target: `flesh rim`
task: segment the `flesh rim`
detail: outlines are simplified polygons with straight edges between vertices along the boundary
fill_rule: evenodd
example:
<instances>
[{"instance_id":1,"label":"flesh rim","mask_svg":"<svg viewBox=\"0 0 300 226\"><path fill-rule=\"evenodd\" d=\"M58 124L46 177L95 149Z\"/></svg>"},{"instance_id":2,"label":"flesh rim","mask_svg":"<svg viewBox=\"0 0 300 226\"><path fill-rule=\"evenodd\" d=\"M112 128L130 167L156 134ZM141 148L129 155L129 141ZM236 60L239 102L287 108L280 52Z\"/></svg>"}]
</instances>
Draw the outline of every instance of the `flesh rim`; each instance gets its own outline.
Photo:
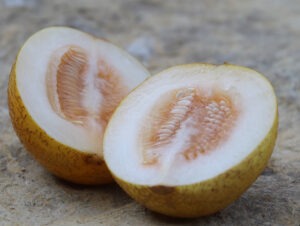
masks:
<instances>
[{"instance_id":1,"label":"flesh rim","mask_svg":"<svg viewBox=\"0 0 300 226\"><path fill-rule=\"evenodd\" d=\"M150 78L126 97L113 115L105 132L104 145L104 158L113 175L127 182L134 184L153 186L158 185L172 186L177 185L187 185L212 178L222 173L236 165L248 156L262 141L273 125L276 115L277 104L273 89L269 82L260 74L250 69L227 64L218 66L206 64L194 64L174 67L160 73ZM155 112L159 112L159 103L163 101L170 91L188 89L195 89L209 96L214 95L214 90L220 91L229 98L238 114L227 138L211 150L205 153L198 153L197 157L191 161L186 159L175 157L182 152L182 148L189 137L184 130L179 131L171 144L163 147L159 152L168 154L161 154L159 163L150 161L145 163L144 158L145 147L144 138L149 124L154 122ZM131 163L124 164L124 159L128 159ZM113 141L118 139L118 143Z\"/></svg>"},{"instance_id":2,"label":"flesh rim","mask_svg":"<svg viewBox=\"0 0 300 226\"><path fill-rule=\"evenodd\" d=\"M119 81L125 89L116 101L120 101L131 90L143 81L149 74L142 65L125 52L107 41L95 38L83 32L71 28L63 27L51 27L40 31L29 38L20 51L15 65L16 73L16 82L23 102L31 116L36 122L48 135L64 145L86 152L96 153L102 157L102 135L108 119L114 109L106 104L114 100L105 101L106 97L114 96L104 89L108 83L118 88L112 91L117 94L120 89L118 86ZM86 77L84 81L85 89L85 94L82 102L89 108L91 108L89 115L85 121L82 121L80 117L85 116L86 113L80 113L74 119L71 115L74 110L74 106L68 111L60 112L64 108L58 107L57 87L59 76L56 77L56 71L63 70L71 70L68 74L77 73L81 73L80 59L84 60L83 64L87 64L86 69ZM60 95L67 98L71 97L72 89L67 90L69 86L63 83ZM98 97L94 83L102 79L106 84L99 84L100 89L107 94ZM102 114L104 108L109 108L109 114L105 115L105 122L99 122L99 114ZM62 68L64 57L65 59L65 65L72 64L72 60L77 63L77 67ZM72 84L77 84L78 79L74 78ZM93 114L93 109L97 107L97 111ZM118 104L115 100L114 108ZM74 104L69 101L67 105ZM65 77L60 80L64 81Z\"/></svg>"}]
</instances>

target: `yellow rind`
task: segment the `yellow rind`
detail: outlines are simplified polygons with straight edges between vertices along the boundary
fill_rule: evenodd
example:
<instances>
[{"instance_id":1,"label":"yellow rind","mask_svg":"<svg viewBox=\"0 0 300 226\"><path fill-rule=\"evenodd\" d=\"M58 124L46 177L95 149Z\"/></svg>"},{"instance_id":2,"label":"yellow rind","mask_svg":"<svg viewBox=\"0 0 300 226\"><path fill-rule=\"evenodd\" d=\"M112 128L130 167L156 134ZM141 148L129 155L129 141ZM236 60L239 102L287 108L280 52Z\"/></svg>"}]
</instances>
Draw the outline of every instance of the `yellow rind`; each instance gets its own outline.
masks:
<instances>
[{"instance_id":1,"label":"yellow rind","mask_svg":"<svg viewBox=\"0 0 300 226\"><path fill-rule=\"evenodd\" d=\"M50 137L33 119L24 105L16 83L16 69L14 64L13 66L10 75L8 87L8 103L11 120L14 128L18 136L25 147L35 158L37 161L52 173L58 177L74 183L92 185L109 183L113 181L113 179L105 163L101 157L95 154L83 152L67 146Z\"/></svg>"},{"instance_id":2,"label":"yellow rind","mask_svg":"<svg viewBox=\"0 0 300 226\"><path fill-rule=\"evenodd\" d=\"M140 185L127 182L113 174L115 180L126 193L138 202L153 211L166 215L175 217L190 218L210 215L223 209L240 197L244 193L263 171L266 166L274 148L277 136L278 122L278 109L276 109L276 113L273 124L267 135L263 138L261 142L243 161L221 174L208 180L193 184L181 186L166 186L162 185L154 186ZM218 66L216 65L196 63L195 64L181 65L175 67L187 67L203 65L206 66ZM223 66L252 71L251 69L235 65L225 64ZM267 79L262 75L265 80Z\"/></svg>"},{"instance_id":3,"label":"yellow rind","mask_svg":"<svg viewBox=\"0 0 300 226\"><path fill-rule=\"evenodd\" d=\"M189 185L172 187L160 186L152 187L133 184L124 181L120 178L115 177L116 182L133 198L138 202L150 209L156 212L170 216L187 218L198 217L213 214L223 209L238 198L257 178L266 166L271 155L274 147L277 134L278 118L277 115L272 128L270 131L257 148L240 163L223 173L211 179L198 183Z\"/></svg>"}]
</instances>

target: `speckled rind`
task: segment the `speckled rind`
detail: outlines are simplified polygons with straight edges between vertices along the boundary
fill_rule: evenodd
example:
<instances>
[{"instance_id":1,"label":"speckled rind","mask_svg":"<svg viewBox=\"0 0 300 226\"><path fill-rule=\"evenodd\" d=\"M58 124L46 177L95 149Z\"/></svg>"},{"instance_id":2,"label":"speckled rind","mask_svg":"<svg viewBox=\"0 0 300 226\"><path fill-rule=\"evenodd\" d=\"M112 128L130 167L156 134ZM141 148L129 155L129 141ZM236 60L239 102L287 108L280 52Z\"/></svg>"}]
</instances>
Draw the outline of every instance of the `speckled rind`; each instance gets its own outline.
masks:
<instances>
[{"instance_id":1,"label":"speckled rind","mask_svg":"<svg viewBox=\"0 0 300 226\"><path fill-rule=\"evenodd\" d=\"M241 196L259 176L266 166L274 148L277 136L278 122L278 109L276 109L276 113L272 127L255 150L254 150L241 162L225 172L211 179L190 185L169 187L160 185L152 187L144 185L140 185L129 183L114 175L113 175L117 183L133 198L138 202L150 209L159 213L175 217L190 218L210 215L219 211L225 208ZM225 64L229 67L240 67L235 65ZM184 65L182 66L189 67L189 65ZM243 68L249 70L251 69ZM210 64L202 64L206 65Z\"/></svg>"},{"instance_id":2,"label":"speckled rind","mask_svg":"<svg viewBox=\"0 0 300 226\"><path fill-rule=\"evenodd\" d=\"M172 187L158 186L153 187L131 184L119 178L115 177L117 183L133 198L138 202L144 205L148 208L156 212L171 216L188 218L209 215L217 212L223 209L238 198L256 179L261 173L266 166L271 155L275 142L277 134L277 126L278 122L277 117L271 130L255 151L254 151L239 164L235 166L223 173L211 179L199 183L183 186Z\"/></svg>"},{"instance_id":3,"label":"speckled rind","mask_svg":"<svg viewBox=\"0 0 300 226\"><path fill-rule=\"evenodd\" d=\"M61 178L74 183L92 185L109 183L113 181L112 177L104 161L97 154L83 152L67 146L50 137L33 119L24 105L16 84L16 74L15 65L13 65L9 79L8 90L8 103L11 120L14 128L18 136L25 147L35 158L38 162L55 175Z\"/></svg>"}]
</instances>

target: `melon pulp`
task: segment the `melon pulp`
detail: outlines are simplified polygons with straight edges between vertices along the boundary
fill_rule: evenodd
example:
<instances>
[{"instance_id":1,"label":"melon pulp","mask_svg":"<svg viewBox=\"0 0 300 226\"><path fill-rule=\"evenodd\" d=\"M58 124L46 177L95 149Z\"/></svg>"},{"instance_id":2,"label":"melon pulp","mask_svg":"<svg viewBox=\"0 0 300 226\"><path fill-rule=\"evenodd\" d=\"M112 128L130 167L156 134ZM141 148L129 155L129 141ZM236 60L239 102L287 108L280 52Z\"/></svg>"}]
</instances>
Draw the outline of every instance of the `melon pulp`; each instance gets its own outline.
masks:
<instances>
[{"instance_id":1,"label":"melon pulp","mask_svg":"<svg viewBox=\"0 0 300 226\"><path fill-rule=\"evenodd\" d=\"M278 122L276 98L271 84L260 74L248 68L226 64L218 66L207 64L178 65L151 77L135 89L123 100L114 113L107 127L104 137L104 158L117 183L132 197L137 201L152 210L167 215L179 217L195 217L212 214L226 207L240 196L255 180L266 166L272 152L276 139Z\"/></svg>"},{"instance_id":2,"label":"melon pulp","mask_svg":"<svg viewBox=\"0 0 300 226\"><path fill-rule=\"evenodd\" d=\"M133 58L124 51L107 41L93 37L81 31L65 27L51 27L38 32L28 39L21 49L13 66L8 87L8 101L11 119L17 134L28 151L44 166L51 172L57 176L75 183L88 184L98 184L111 182L112 178L103 160L102 140L105 128L111 115L124 96L149 76L148 72Z\"/></svg>"}]
</instances>

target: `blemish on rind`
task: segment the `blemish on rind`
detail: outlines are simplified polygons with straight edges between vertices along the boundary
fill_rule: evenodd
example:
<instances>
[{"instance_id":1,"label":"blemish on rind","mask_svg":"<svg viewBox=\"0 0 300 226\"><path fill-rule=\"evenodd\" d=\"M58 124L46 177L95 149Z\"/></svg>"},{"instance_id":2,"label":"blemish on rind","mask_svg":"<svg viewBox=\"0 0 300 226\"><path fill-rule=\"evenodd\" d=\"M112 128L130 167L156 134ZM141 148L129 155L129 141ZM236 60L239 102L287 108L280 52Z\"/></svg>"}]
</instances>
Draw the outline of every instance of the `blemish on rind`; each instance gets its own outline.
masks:
<instances>
[{"instance_id":1,"label":"blemish on rind","mask_svg":"<svg viewBox=\"0 0 300 226\"><path fill-rule=\"evenodd\" d=\"M176 189L173 187L161 185L156 185L158 186L154 186L150 187L150 190L155 193L160 195L164 195L173 194L171 193L175 192Z\"/></svg>"},{"instance_id":2,"label":"blemish on rind","mask_svg":"<svg viewBox=\"0 0 300 226\"><path fill-rule=\"evenodd\" d=\"M98 155L94 154L89 154L91 155L87 155L85 158L85 162L88 164L91 164L102 165L104 162Z\"/></svg>"}]
</instances>

